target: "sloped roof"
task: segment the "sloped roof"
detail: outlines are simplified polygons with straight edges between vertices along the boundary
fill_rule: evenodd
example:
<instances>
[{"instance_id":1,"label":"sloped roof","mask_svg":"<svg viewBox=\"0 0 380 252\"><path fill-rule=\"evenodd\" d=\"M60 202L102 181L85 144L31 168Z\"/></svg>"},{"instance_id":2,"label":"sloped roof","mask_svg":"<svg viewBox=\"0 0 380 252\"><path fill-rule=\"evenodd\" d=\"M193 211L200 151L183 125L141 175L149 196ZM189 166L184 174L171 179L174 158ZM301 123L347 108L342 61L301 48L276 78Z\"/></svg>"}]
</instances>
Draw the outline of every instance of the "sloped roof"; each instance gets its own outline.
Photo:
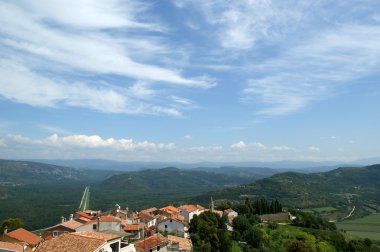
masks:
<instances>
[{"instance_id":1,"label":"sloped roof","mask_svg":"<svg viewBox=\"0 0 380 252\"><path fill-rule=\"evenodd\" d=\"M141 229L143 229L143 228L136 224L137 225L125 225L124 230L127 231L137 231Z\"/></svg>"},{"instance_id":2,"label":"sloped roof","mask_svg":"<svg viewBox=\"0 0 380 252\"><path fill-rule=\"evenodd\" d=\"M10 237L17 240L28 243L30 245L34 246L36 245L43 240L42 238L22 228L20 228L18 229L13 231L6 234L4 235Z\"/></svg>"},{"instance_id":3,"label":"sloped roof","mask_svg":"<svg viewBox=\"0 0 380 252\"><path fill-rule=\"evenodd\" d=\"M70 220L62 223L60 223L47 229L45 230L49 230L60 226L73 230L74 230L80 226L84 224L82 223L74 220Z\"/></svg>"},{"instance_id":4,"label":"sloped roof","mask_svg":"<svg viewBox=\"0 0 380 252\"><path fill-rule=\"evenodd\" d=\"M22 245L8 242L4 242L0 241L0 250L2 249L7 251L18 252L23 252L23 247Z\"/></svg>"},{"instance_id":5,"label":"sloped roof","mask_svg":"<svg viewBox=\"0 0 380 252\"><path fill-rule=\"evenodd\" d=\"M234 210L230 208L231 209L225 209L224 212L225 213L227 214L233 212L237 212L235 211Z\"/></svg>"},{"instance_id":6,"label":"sloped roof","mask_svg":"<svg viewBox=\"0 0 380 252\"><path fill-rule=\"evenodd\" d=\"M78 227L83 226L85 226L89 224L96 223L99 221L100 222L120 222L120 224L122 220L120 218L112 216L100 216L99 219L97 218L90 221L82 224Z\"/></svg>"},{"instance_id":7,"label":"sloped roof","mask_svg":"<svg viewBox=\"0 0 380 252\"><path fill-rule=\"evenodd\" d=\"M145 221L150 221L155 219L155 218L146 213L142 212L139 212L138 217L139 215L140 220Z\"/></svg>"},{"instance_id":8,"label":"sloped roof","mask_svg":"<svg viewBox=\"0 0 380 252\"><path fill-rule=\"evenodd\" d=\"M85 231L80 231L82 232L71 233L71 235L79 236L84 237L97 239L107 241L115 239L120 238L120 236L115 234L103 233L103 232Z\"/></svg>"},{"instance_id":9,"label":"sloped roof","mask_svg":"<svg viewBox=\"0 0 380 252\"><path fill-rule=\"evenodd\" d=\"M177 208L173 206L165 206L167 207L160 208L160 210L168 213L171 214L180 212L181 211Z\"/></svg>"},{"instance_id":10,"label":"sloped roof","mask_svg":"<svg viewBox=\"0 0 380 252\"><path fill-rule=\"evenodd\" d=\"M50 240L44 242L37 248L36 252L69 252L78 251L79 248L81 252L94 252L104 244L107 242L105 240L92 238L78 235L72 235L75 233L66 233L68 234L63 234L57 237Z\"/></svg>"},{"instance_id":11,"label":"sloped roof","mask_svg":"<svg viewBox=\"0 0 380 252\"><path fill-rule=\"evenodd\" d=\"M168 242L167 238L160 234L154 234L153 236L137 241L134 244L135 247L138 252L148 250L154 248L158 246L162 246Z\"/></svg>"},{"instance_id":12,"label":"sloped roof","mask_svg":"<svg viewBox=\"0 0 380 252\"><path fill-rule=\"evenodd\" d=\"M178 208L184 210L185 210L190 213L195 211L198 210L205 210L205 208L203 206L199 205L183 205Z\"/></svg>"},{"instance_id":13,"label":"sloped roof","mask_svg":"<svg viewBox=\"0 0 380 252\"><path fill-rule=\"evenodd\" d=\"M188 251L191 251L192 246L191 244L191 240L186 238L179 237L171 235L168 235L167 237L169 244L178 243L179 243L179 250L184 249Z\"/></svg>"}]
</instances>

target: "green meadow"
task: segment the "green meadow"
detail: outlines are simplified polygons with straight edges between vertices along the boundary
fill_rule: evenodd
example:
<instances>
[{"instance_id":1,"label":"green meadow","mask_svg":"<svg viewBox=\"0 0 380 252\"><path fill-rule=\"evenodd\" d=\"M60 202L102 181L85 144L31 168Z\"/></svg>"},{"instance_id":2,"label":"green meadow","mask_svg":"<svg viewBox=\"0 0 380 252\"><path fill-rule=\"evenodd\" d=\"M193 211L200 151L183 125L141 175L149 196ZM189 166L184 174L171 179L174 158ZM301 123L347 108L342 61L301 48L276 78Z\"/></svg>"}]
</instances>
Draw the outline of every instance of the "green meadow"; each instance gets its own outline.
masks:
<instances>
[{"instance_id":1,"label":"green meadow","mask_svg":"<svg viewBox=\"0 0 380 252\"><path fill-rule=\"evenodd\" d=\"M373 213L369 215L362 218L357 219L353 220L348 220L341 222L337 223L337 227L344 230L349 234L355 237L364 238L368 238L376 241L380 241L380 213Z\"/></svg>"}]
</instances>

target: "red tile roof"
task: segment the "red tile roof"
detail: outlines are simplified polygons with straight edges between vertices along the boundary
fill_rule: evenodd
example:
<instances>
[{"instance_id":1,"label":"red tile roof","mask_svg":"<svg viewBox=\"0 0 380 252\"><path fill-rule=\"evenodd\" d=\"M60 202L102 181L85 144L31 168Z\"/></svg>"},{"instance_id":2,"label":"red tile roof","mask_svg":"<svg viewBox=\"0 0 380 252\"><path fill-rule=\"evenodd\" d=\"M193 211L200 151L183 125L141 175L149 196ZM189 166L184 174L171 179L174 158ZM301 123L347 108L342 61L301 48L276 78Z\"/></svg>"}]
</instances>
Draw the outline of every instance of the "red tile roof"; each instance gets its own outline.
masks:
<instances>
[{"instance_id":1,"label":"red tile roof","mask_svg":"<svg viewBox=\"0 0 380 252\"><path fill-rule=\"evenodd\" d=\"M99 222L121 222L122 220L120 218L112 216L100 216L98 220L98 218L96 218L88 222L83 224L82 226L87 224L89 223L93 223L98 221L99 219Z\"/></svg>"},{"instance_id":2,"label":"red tile roof","mask_svg":"<svg viewBox=\"0 0 380 252\"><path fill-rule=\"evenodd\" d=\"M224 213L228 213L227 214L232 212L236 212L232 209L226 209L225 208Z\"/></svg>"},{"instance_id":3,"label":"red tile roof","mask_svg":"<svg viewBox=\"0 0 380 252\"><path fill-rule=\"evenodd\" d=\"M183 205L178 208L181 209L185 210L190 213L196 211L196 210L200 210L201 211L206 209L203 206L199 205Z\"/></svg>"},{"instance_id":4,"label":"red tile roof","mask_svg":"<svg viewBox=\"0 0 380 252\"><path fill-rule=\"evenodd\" d=\"M124 231L137 231L141 229L143 229L138 225L127 225L124 227Z\"/></svg>"},{"instance_id":5,"label":"red tile roof","mask_svg":"<svg viewBox=\"0 0 380 252\"><path fill-rule=\"evenodd\" d=\"M142 240L136 241L134 244L135 247L138 252L142 251L146 251L156 247L166 245L168 241L167 240L163 235L159 234L154 234L153 236L146 238Z\"/></svg>"},{"instance_id":6,"label":"red tile roof","mask_svg":"<svg viewBox=\"0 0 380 252\"><path fill-rule=\"evenodd\" d=\"M191 251L192 247L191 240L186 238L179 237L171 235L169 235L167 236L169 244L178 243L179 245L179 249L182 250Z\"/></svg>"},{"instance_id":7,"label":"red tile roof","mask_svg":"<svg viewBox=\"0 0 380 252\"><path fill-rule=\"evenodd\" d=\"M42 238L22 228L18 228L20 229L15 230L4 235L20 241L25 242L32 246L34 246L41 242L42 240Z\"/></svg>"},{"instance_id":8,"label":"red tile roof","mask_svg":"<svg viewBox=\"0 0 380 252\"><path fill-rule=\"evenodd\" d=\"M155 218L146 213L142 212L138 212L140 213L138 215L142 222L143 221L150 221L155 219Z\"/></svg>"},{"instance_id":9,"label":"red tile roof","mask_svg":"<svg viewBox=\"0 0 380 252\"><path fill-rule=\"evenodd\" d=\"M193 212L199 209L194 205L183 205L179 207L179 209L187 211L189 213Z\"/></svg>"},{"instance_id":10,"label":"red tile roof","mask_svg":"<svg viewBox=\"0 0 380 252\"><path fill-rule=\"evenodd\" d=\"M90 231L80 231L82 232L70 233L72 235L84 237L97 239L107 241L119 238L121 237L118 235L106 233Z\"/></svg>"},{"instance_id":11,"label":"red tile roof","mask_svg":"<svg viewBox=\"0 0 380 252\"><path fill-rule=\"evenodd\" d=\"M36 252L71 252L75 251L88 252L93 252L98 250L102 245L106 243L105 240L86 237L77 235L72 235L75 233L71 233L67 234L63 234L57 237L43 243L36 249Z\"/></svg>"},{"instance_id":12,"label":"red tile roof","mask_svg":"<svg viewBox=\"0 0 380 252\"><path fill-rule=\"evenodd\" d=\"M65 221L67 222L60 223L54 226L47 229L45 230L49 230L60 226L73 230L74 230L80 226L83 225L82 223L74 220L69 220L71 221Z\"/></svg>"},{"instance_id":13,"label":"red tile roof","mask_svg":"<svg viewBox=\"0 0 380 252\"><path fill-rule=\"evenodd\" d=\"M3 249L7 251L18 252L23 252L23 247L22 245L8 242L1 242L0 240L0 250Z\"/></svg>"},{"instance_id":14,"label":"red tile roof","mask_svg":"<svg viewBox=\"0 0 380 252\"><path fill-rule=\"evenodd\" d=\"M179 209L173 206L165 206L167 207L160 208L160 210L166 212L170 214L179 213L180 211Z\"/></svg>"}]
</instances>

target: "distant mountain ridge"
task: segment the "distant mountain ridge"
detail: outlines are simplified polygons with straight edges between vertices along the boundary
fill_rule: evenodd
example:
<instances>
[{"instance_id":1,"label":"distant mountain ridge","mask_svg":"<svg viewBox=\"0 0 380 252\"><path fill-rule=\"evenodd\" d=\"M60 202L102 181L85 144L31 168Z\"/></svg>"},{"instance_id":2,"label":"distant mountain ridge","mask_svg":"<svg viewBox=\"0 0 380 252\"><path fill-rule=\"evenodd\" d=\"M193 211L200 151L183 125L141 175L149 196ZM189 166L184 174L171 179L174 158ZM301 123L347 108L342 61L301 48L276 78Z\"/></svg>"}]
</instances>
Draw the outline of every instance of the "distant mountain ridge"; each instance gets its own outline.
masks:
<instances>
[{"instance_id":1,"label":"distant mountain ridge","mask_svg":"<svg viewBox=\"0 0 380 252\"><path fill-rule=\"evenodd\" d=\"M42 159L26 160L31 161L76 168L81 169L116 170L121 171L133 171L147 169L157 169L167 167L175 167L183 169L190 169L202 167L210 168L229 167L244 167L267 168L278 170L295 170L305 172L309 172L328 171L343 166L365 166L380 163L380 158L374 158L362 159L350 162L332 161L317 162L307 161L292 161L288 160L268 162L255 161L247 162L200 162L192 163L170 162L145 162L123 161L118 161L99 159Z\"/></svg>"}]
</instances>

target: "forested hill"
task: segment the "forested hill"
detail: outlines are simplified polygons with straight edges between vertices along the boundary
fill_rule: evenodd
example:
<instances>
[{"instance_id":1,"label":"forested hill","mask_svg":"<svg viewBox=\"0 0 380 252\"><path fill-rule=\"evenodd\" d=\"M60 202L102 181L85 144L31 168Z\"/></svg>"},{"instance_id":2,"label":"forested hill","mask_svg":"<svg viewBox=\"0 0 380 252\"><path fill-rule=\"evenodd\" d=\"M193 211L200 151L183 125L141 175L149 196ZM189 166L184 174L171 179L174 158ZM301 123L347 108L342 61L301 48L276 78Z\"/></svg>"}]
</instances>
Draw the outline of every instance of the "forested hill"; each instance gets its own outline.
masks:
<instances>
[{"instance_id":1,"label":"forested hill","mask_svg":"<svg viewBox=\"0 0 380 252\"><path fill-rule=\"evenodd\" d=\"M339 168L328 172L307 174L290 172L276 174L271 177L256 181L255 183L222 189L202 195L195 199L199 201L205 201L211 196L217 199L223 199L234 200L248 198L256 198L265 197L271 199L280 199L283 204L290 207L305 208L325 206L330 206L337 207L349 204L364 204L368 203L378 205L380 204L380 165L374 165L359 168L355 167Z\"/></svg>"},{"instance_id":2,"label":"forested hill","mask_svg":"<svg viewBox=\"0 0 380 252\"><path fill-rule=\"evenodd\" d=\"M126 190L147 191L152 192L150 191L158 192L163 190L168 191L172 190L176 191L180 190L193 191L197 191L206 188L218 187L228 185L234 185L246 183L252 180L245 178L225 175L202 171L190 171L169 167L171 168L155 169L150 169L141 171L122 173L124 174L115 175L103 182L103 185Z\"/></svg>"},{"instance_id":3,"label":"forested hill","mask_svg":"<svg viewBox=\"0 0 380 252\"><path fill-rule=\"evenodd\" d=\"M269 168L253 167L245 167L227 166L223 166L218 168L212 167L202 167L191 169L194 171L205 171L219 174L223 174L236 177L248 178L252 180L249 182L251 182L268 177L269 177L277 173L279 173L279 171L274 169Z\"/></svg>"},{"instance_id":4,"label":"forested hill","mask_svg":"<svg viewBox=\"0 0 380 252\"><path fill-rule=\"evenodd\" d=\"M84 178L85 174L78 170L72 168L59 166L26 161L0 160L0 184L29 184L50 182L66 180L79 180Z\"/></svg>"},{"instance_id":5,"label":"forested hill","mask_svg":"<svg viewBox=\"0 0 380 252\"><path fill-rule=\"evenodd\" d=\"M237 177L202 171L193 171L174 168L164 168L162 169L151 169L133 172L129 172L113 176L102 183L102 184L92 188L93 194L93 206L103 209L107 209L117 202L122 203L127 202L130 207L148 207L148 205L155 205L166 204L171 202L186 201L186 198L205 192L218 189L224 187L247 183L253 181L249 178Z\"/></svg>"}]
</instances>

